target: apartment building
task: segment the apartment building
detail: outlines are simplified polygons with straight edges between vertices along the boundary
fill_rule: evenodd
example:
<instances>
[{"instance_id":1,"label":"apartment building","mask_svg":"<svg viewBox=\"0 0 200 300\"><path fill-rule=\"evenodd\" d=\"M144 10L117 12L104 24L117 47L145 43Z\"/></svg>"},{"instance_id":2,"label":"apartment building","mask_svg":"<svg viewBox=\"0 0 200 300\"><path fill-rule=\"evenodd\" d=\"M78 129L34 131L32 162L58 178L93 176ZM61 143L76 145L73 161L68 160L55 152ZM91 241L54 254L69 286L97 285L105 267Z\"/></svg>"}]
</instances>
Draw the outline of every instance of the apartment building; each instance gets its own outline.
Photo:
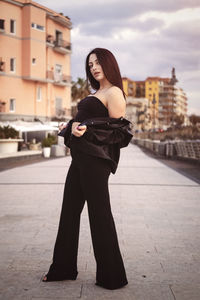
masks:
<instances>
[{"instance_id":1,"label":"apartment building","mask_svg":"<svg viewBox=\"0 0 200 300\"><path fill-rule=\"evenodd\" d=\"M131 97L135 97L136 91L136 87L135 82L127 77L124 77L122 78L123 88L126 95Z\"/></svg>"},{"instance_id":2,"label":"apartment building","mask_svg":"<svg viewBox=\"0 0 200 300\"><path fill-rule=\"evenodd\" d=\"M4 0L0 2L0 102L0 120L13 120L20 119L32 121L36 119L45 120L50 120L64 116L70 119L71 111L71 73L70 66L71 44L70 32L72 24L69 17L64 16L33 1L29 0Z\"/></svg>"},{"instance_id":3,"label":"apartment building","mask_svg":"<svg viewBox=\"0 0 200 300\"><path fill-rule=\"evenodd\" d=\"M151 115L149 103L147 98L145 98L145 82L143 81L134 81L129 78L125 77L122 78L124 92L125 92L127 96L126 115L129 120L135 124L135 130L148 130L151 126Z\"/></svg>"},{"instance_id":4,"label":"apartment building","mask_svg":"<svg viewBox=\"0 0 200 300\"><path fill-rule=\"evenodd\" d=\"M186 125L188 119L187 114L187 98L186 94L183 90L183 89L175 85L171 85L171 79L169 78L165 80L160 79L159 98L159 108L158 106L159 112L158 117L160 126L163 128L170 126L174 126L174 121L177 115L180 116L181 114L184 118L184 122Z\"/></svg>"},{"instance_id":5,"label":"apartment building","mask_svg":"<svg viewBox=\"0 0 200 300\"><path fill-rule=\"evenodd\" d=\"M145 98L145 81L135 81L136 91L135 97L138 98Z\"/></svg>"},{"instance_id":6,"label":"apartment building","mask_svg":"<svg viewBox=\"0 0 200 300\"><path fill-rule=\"evenodd\" d=\"M179 115L181 114L185 116L187 113L187 108L188 104L187 103L187 98L186 94L183 89L179 87L175 87L176 99L176 107L175 112Z\"/></svg>"},{"instance_id":7,"label":"apartment building","mask_svg":"<svg viewBox=\"0 0 200 300\"><path fill-rule=\"evenodd\" d=\"M187 98L186 94L183 89L176 85L177 80L175 74L175 70L173 67L172 72L172 78L154 77L148 77L143 81L134 81L130 79L123 78L123 86L129 97L132 95L137 98L148 99L148 128L150 123L151 129L159 128L166 129L167 127L174 126L174 121L177 115L180 116L181 114L184 118L184 124L186 125L188 121L187 110ZM132 84L134 92L128 87ZM146 120L146 118L143 119Z\"/></svg>"}]
</instances>

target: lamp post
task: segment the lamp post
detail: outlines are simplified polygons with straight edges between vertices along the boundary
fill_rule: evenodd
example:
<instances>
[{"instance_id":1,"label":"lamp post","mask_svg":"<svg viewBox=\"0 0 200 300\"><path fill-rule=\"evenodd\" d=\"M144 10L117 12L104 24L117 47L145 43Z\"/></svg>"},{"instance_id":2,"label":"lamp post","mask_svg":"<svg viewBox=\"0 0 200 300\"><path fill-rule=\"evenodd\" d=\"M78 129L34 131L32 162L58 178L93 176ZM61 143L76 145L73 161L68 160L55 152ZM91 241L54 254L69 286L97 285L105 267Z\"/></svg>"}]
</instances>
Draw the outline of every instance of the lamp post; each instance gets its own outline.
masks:
<instances>
[{"instance_id":1,"label":"lamp post","mask_svg":"<svg viewBox=\"0 0 200 300\"><path fill-rule=\"evenodd\" d=\"M153 93L153 98L152 102L153 106L153 140L154 138L155 128L156 122L155 117L156 119L155 108L156 101L155 97L155 93Z\"/></svg>"}]
</instances>

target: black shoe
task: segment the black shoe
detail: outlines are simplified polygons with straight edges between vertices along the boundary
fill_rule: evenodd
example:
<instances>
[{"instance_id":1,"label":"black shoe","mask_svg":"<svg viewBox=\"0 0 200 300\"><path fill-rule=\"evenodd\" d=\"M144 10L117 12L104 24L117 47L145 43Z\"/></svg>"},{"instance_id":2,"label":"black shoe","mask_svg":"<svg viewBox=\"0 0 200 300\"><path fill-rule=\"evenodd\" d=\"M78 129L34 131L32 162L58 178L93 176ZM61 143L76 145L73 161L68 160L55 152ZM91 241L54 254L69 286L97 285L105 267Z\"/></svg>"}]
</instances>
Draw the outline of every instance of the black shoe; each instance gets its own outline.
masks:
<instances>
[{"instance_id":1,"label":"black shoe","mask_svg":"<svg viewBox=\"0 0 200 300\"><path fill-rule=\"evenodd\" d=\"M114 285L116 286L112 285L112 286L101 284L103 283L96 282L95 285L99 286L106 289L112 290L119 289L125 287L128 283L128 281L125 281L123 284L119 285Z\"/></svg>"},{"instance_id":2,"label":"black shoe","mask_svg":"<svg viewBox=\"0 0 200 300\"><path fill-rule=\"evenodd\" d=\"M43 282L57 281L68 280L76 280L78 273L78 271L76 275L70 275L72 276L66 275L62 275L64 274L58 275L49 274L49 273L45 275L42 279Z\"/></svg>"}]
</instances>

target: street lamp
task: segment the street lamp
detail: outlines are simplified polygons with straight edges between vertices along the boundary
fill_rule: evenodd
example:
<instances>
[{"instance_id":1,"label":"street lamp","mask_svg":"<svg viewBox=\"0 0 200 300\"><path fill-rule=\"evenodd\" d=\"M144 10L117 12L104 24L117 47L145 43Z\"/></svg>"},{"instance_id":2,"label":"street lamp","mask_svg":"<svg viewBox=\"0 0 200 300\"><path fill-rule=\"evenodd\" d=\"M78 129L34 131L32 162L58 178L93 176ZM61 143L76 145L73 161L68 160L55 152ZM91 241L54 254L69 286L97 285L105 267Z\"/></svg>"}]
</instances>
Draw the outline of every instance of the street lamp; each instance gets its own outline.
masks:
<instances>
[{"instance_id":1,"label":"street lamp","mask_svg":"<svg viewBox=\"0 0 200 300\"><path fill-rule=\"evenodd\" d=\"M155 132L155 128L156 122L155 117L156 119L155 108L156 101L155 97L155 93L153 93L153 98L152 102L153 106L153 132Z\"/></svg>"}]
</instances>

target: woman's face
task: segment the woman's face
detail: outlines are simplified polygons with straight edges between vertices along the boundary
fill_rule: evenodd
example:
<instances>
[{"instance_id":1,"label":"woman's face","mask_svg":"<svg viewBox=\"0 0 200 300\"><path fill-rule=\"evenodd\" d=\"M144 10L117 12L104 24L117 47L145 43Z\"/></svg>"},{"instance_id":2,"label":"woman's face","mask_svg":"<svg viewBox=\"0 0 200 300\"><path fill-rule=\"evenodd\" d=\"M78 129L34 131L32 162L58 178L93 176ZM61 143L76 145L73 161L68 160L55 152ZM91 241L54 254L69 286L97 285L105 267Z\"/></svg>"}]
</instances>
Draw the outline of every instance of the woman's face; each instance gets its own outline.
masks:
<instances>
[{"instance_id":1,"label":"woman's face","mask_svg":"<svg viewBox=\"0 0 200 300\"><path fill-rule=\"evenodd\" d=\"M102 68L98 61L97 57L95 53L91 53L93 54L90 54L89 59L89 68L91 73L94 78L98 81L102 80L105 76L104 75L103 69Z\"/></svg>"}]
</instances>

